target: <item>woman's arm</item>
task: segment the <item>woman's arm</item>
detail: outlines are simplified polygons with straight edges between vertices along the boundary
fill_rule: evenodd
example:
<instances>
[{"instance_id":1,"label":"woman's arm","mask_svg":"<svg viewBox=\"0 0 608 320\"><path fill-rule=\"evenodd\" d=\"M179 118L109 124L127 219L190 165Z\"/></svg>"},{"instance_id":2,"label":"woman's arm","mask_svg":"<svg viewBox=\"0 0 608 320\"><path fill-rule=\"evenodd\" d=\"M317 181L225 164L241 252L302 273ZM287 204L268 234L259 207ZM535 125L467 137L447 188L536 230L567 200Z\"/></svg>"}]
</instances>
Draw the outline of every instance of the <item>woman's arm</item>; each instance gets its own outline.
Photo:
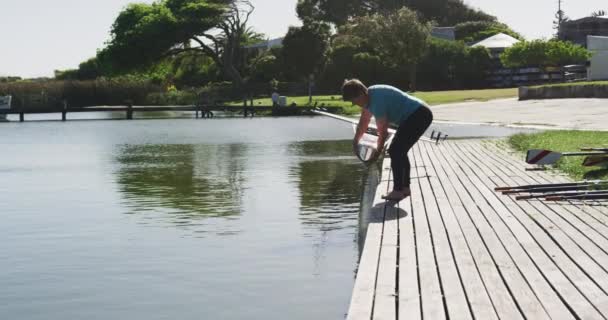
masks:
<instances>
[{"instance_id":1,"label":"woman's arm","mask_svg":"<svg viewBox=\"0 0 608 320\"><path fill-rule=\"evenodd\" d=\"M372 115L367 109L362 109L362 111L355 136L354 139L354 144L357 144L363 135L367 131Z\"/></svg>"},{"instance_id":2,"label":"woman's arm","mask_svg":"<svg viewBox=\"0 0 608 320\"><path fill-rule=\"evenodd\" d=\"M378 141L377 149L379 152L383 150L386 139L388 136L389 121L385 118L381 118L383 119L376 119L376 124L378 131Z\"/></svg>"}]
</instances>

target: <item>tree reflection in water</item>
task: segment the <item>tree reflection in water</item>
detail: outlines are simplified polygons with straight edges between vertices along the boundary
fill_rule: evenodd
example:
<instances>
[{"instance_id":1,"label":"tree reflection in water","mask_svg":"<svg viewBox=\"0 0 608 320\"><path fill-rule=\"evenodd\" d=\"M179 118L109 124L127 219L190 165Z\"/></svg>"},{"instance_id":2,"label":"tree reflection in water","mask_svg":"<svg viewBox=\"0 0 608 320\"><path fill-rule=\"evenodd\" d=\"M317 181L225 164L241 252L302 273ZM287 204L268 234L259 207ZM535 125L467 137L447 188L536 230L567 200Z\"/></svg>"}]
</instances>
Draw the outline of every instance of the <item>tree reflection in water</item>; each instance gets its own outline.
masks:
<instances>
[{"instance_id":1,"label":"tree reflection in water","mask_svg":"<svg viewBox=\"0 0 608 320\"><path fill-rule=\"evenodd\" d=\"M321 142L305 142L292 144L290 152L300 157L292 169L292 174L297 176L301 198L300 218L303 224L314 227L322 231L327 231L339 229L356 227L360 203L363 179L366 169L352 156L351 145L350 141L325 141Z\"/></svg>"},{"instance_id":2,"label":"tree reflection in water","mask_svg":"<svg viewBox=\"0 0 608 320\"><path fill-rule=\"evenodd\" d=\"M120 166L117 172L117 181L126 206L131 209L132 213L151 212L171 213L170 220L177 225L191 225L204 218L217 217L236 217L241 214L243 175L243 156L246 149L245 145L234 144L232 145L128 145L120 147L117 159Z\"/></svg>"}]
</instances>

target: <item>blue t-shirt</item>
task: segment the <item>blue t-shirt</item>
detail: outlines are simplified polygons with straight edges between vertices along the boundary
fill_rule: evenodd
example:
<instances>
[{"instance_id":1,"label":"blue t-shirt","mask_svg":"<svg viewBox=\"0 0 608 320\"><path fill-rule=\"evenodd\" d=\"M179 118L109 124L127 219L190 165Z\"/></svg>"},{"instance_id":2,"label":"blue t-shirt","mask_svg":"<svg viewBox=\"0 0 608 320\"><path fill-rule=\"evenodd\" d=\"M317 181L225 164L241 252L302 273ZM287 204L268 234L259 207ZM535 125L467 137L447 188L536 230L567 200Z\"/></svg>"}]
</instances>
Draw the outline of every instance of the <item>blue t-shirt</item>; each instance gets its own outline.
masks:
<instances>
[{"instance_id":1,"label":"blue t-shirt","mask_svg":"<svg viewBox=\"0 0 608 320\"><path fill-rule=\"evenodd\" d=\"M368 88L368 93L370 100L368 107L368 109L376 119L381 119L386 118L393 126L399 126L401 122L405 120L423 105L425 104L423 101L415 97L411 96L397 88L387 85L376 85Z\"/></svg>"}]
</instances>

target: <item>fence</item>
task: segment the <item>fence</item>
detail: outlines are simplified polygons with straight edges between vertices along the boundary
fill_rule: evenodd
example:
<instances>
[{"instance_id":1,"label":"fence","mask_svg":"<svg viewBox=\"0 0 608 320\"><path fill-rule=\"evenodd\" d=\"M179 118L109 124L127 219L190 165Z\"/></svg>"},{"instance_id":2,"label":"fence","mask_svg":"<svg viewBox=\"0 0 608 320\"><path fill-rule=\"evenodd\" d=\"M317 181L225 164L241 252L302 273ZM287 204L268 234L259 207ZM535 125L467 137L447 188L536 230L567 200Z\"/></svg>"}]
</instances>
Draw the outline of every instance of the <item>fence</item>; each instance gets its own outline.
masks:
<instances>
[{"instance_id":1,"label":"fence","mask_svg":"<svg viewBox=\"0 0 608 320\"><path fill-rule=\"evenodd\" d=\"M492 87L513 87L539 85L544 84L559 83L583 79L586 79L586 70L584 66L580 66L575 66L556 67L538 68L516 68L512 69L504 68L494 70L489 73L487 78L488 84Z\"/></svg>"}]
</instances>

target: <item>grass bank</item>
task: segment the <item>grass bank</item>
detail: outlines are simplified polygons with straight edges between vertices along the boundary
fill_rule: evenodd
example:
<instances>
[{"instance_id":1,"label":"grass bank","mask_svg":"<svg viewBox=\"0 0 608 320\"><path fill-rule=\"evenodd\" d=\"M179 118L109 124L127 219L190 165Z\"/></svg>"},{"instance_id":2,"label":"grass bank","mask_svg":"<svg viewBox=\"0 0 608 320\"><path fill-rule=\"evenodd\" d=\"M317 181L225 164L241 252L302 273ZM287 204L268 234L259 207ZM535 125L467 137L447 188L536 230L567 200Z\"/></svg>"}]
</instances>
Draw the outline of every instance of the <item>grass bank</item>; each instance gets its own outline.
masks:
<instances>
[{"instance_id":1,"label":"grass bank","mask_svg":"<svg viewBox=\"0 0 608 320\"><path fill-rule=\"evenodd\" d=\"M572 82L560 83L543 85L535 86L531 86L531 88L552 87L561 87L582 86L604 86L608 85L608 81L583 81L581 82Z\"/></svg>"},{"instance_id":2,"label":"grass bank","mask_svg":"<svg viewBox=\"0 0 608 320\"><path fill-rule=\"evenodd\" d=\"M524 152L530 149L543 149L561 152L572 152L577 151L582 147L608 147L608 132L574 131L549 131L545 132L532 134L518 134L509 138L509 143L517 150ZM597 167L586 168L581 165L583 161L584 157L564 157L555 165L557 169L567 174L572 178L576 180L587 179L608 179L608 170Z\"/></svg>"},{"instance_id":3,"label":"grass bank","mask_svg":"<svg viewBox=\"0 0 608 320\"><path fill-rule=\"evenodd\" d=\"M428 104L433 105L471 101L486 101L496 99L517 97L518 92L516 87L506 89L463 90L453 91L414 92L413 95L427 102ZM358 107L342 100L340 95L325 95L323 96L313 96L312 104L331 106L342 106L345 114L358 114L360 111ZM287 102L288 105L294 103L298 106L309 106L309 96L298 96L296 97L288 97ZM255 99L253 105L272 105L271 98ZM231 105L241 105L242 101L230 102Z\"/></svg>"}]
</instances>

